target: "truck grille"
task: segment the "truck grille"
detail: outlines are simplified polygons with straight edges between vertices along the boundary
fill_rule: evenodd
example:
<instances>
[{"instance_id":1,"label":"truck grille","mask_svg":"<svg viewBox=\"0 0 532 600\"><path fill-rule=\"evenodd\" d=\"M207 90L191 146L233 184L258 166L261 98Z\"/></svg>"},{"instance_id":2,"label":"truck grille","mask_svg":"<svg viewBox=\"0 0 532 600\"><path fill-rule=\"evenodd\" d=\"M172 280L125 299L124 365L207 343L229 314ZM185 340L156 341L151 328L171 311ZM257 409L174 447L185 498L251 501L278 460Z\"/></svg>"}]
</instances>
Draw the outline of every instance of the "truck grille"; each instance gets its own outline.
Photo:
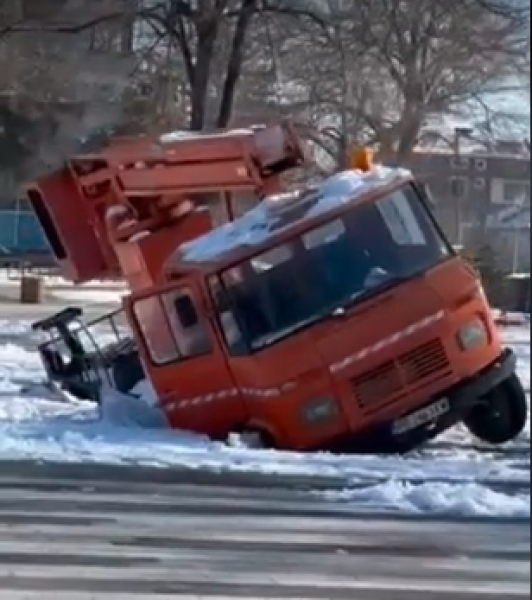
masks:
<instances>
[{"instance_id":1,"label":"truck grille","mask_svg":"<svg viewBox=\"0 0 532 600\"><path fill-rule=\"evenodd\" d=\"M414 389L429 380L433 381L447 376L450 372L450 365L442 342L438 339L434 339L420 346L401 355L396 359L385 363L352 379L351 384L355 399L362 408L369 409L400 400L408 395Z\"/></svg>"}]
</instances>

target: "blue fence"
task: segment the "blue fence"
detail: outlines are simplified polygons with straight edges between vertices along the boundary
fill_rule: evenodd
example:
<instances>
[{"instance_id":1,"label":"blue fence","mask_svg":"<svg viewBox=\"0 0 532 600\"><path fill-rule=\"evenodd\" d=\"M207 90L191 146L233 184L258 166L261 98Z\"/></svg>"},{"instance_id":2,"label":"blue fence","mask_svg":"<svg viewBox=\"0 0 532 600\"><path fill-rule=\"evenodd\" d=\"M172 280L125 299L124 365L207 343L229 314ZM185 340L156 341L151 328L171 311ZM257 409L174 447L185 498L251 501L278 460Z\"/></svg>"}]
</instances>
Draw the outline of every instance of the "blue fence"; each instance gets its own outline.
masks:
<instances>
[{"instance_id":1,"label":"blue fence","mask_svg":"<svg viewBox=\"0 0 532 600\"><path fill-rule=\"evenodd\" d=\"M0 245L10 251L15 252L40 252L49 250L49 246L39 223L37 219L32 211L22 211L9 210L5 211L0 211Z\"/></svg>"}]
</instances>

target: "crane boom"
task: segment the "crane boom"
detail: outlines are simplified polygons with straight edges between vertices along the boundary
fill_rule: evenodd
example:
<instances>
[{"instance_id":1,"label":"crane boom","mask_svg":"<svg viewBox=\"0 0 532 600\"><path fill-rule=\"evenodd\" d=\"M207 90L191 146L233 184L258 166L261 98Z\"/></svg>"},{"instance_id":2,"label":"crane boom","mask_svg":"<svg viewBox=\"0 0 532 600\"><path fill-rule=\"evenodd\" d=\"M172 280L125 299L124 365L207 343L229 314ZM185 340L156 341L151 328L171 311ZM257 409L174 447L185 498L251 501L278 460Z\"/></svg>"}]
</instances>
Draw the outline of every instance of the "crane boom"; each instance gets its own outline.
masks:
<instances>
[{"instance_id":1,"label":"crane boom","mask_svg":"<svg viewBox=\"0 0 532 600\"><path fill-rule=\"evenodd\" d=\"M79 284L94 279L119 278L134 278L136 288L158 278L166 254L182 243L241 213L240 200L252 197L256 203L263 195L280 190L282 173L303 163L304 157L301 145L292 127L287 122L271 126L211 134L176 133L159 137L147 136L114 139L102 152L71 157L60 170L39 179L28 186L27 195L48 239L64 276ZM142 269L150 274L147 280L137 277ZM150 245L149 257L140 245ZM132 256L132 251L137 255L136 263Z\"/></svg>"}]
</instances>

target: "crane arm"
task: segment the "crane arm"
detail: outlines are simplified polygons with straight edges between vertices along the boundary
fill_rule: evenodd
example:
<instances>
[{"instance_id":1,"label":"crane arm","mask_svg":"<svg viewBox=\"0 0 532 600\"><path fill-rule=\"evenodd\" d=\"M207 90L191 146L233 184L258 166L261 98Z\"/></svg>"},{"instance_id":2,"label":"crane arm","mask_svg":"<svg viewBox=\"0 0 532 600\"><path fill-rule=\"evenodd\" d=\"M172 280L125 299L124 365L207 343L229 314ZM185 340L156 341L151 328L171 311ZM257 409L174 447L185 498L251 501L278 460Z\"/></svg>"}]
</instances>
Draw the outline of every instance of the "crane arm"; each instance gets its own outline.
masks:
<instances>
[{"instance_id":1,"label":"crane arm","mask_svg":"<svg viewBox=\"0 0 532 600\"><path fill-rule=\"evenodd\" d=\"M140 233L154 235L185 215L208 204L211 209L223 212L228 220L235 214L230 205L232 196L238 192L249 191L257 197L279 190L281 173L303 164L305 157L299 140L290 124L282 123L267 127L237 130L213 134L170 134L159 137L116 138L101 153L75 156L68 160L62 169L33 182L27 189L28 197L65 275L76 282L120 277L122 273L116 253L116 244L137 238ZM109 227L111 221L116 225L119 216L119 227Z\"/></svg>"}]
</instances>

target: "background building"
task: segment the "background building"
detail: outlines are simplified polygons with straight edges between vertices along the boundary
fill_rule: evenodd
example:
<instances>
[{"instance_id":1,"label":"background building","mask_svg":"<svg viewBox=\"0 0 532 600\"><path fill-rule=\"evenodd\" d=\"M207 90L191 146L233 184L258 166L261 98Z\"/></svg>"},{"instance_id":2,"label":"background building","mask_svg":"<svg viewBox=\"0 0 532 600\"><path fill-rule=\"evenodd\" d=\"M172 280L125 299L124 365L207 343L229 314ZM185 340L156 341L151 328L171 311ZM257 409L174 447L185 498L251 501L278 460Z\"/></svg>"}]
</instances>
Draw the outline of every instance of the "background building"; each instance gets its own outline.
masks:
<instances>
[{"instance_id":1,"label":"background building","mask_svg":"<svg viewBox=\"0 0 532 600\"><path fill-rule=\"evenodd\" d=\"M415 153L407 165L414 173L428 184L436 205L434 211L453 242L460 245L489 243L500 254L505 266L513 265L526 270L530 269L530 156L525 146L518 143L506 143L490 152L474 149L466 149L459 152L448 150L422 150Z\"/></svg>"}]
</instances>

